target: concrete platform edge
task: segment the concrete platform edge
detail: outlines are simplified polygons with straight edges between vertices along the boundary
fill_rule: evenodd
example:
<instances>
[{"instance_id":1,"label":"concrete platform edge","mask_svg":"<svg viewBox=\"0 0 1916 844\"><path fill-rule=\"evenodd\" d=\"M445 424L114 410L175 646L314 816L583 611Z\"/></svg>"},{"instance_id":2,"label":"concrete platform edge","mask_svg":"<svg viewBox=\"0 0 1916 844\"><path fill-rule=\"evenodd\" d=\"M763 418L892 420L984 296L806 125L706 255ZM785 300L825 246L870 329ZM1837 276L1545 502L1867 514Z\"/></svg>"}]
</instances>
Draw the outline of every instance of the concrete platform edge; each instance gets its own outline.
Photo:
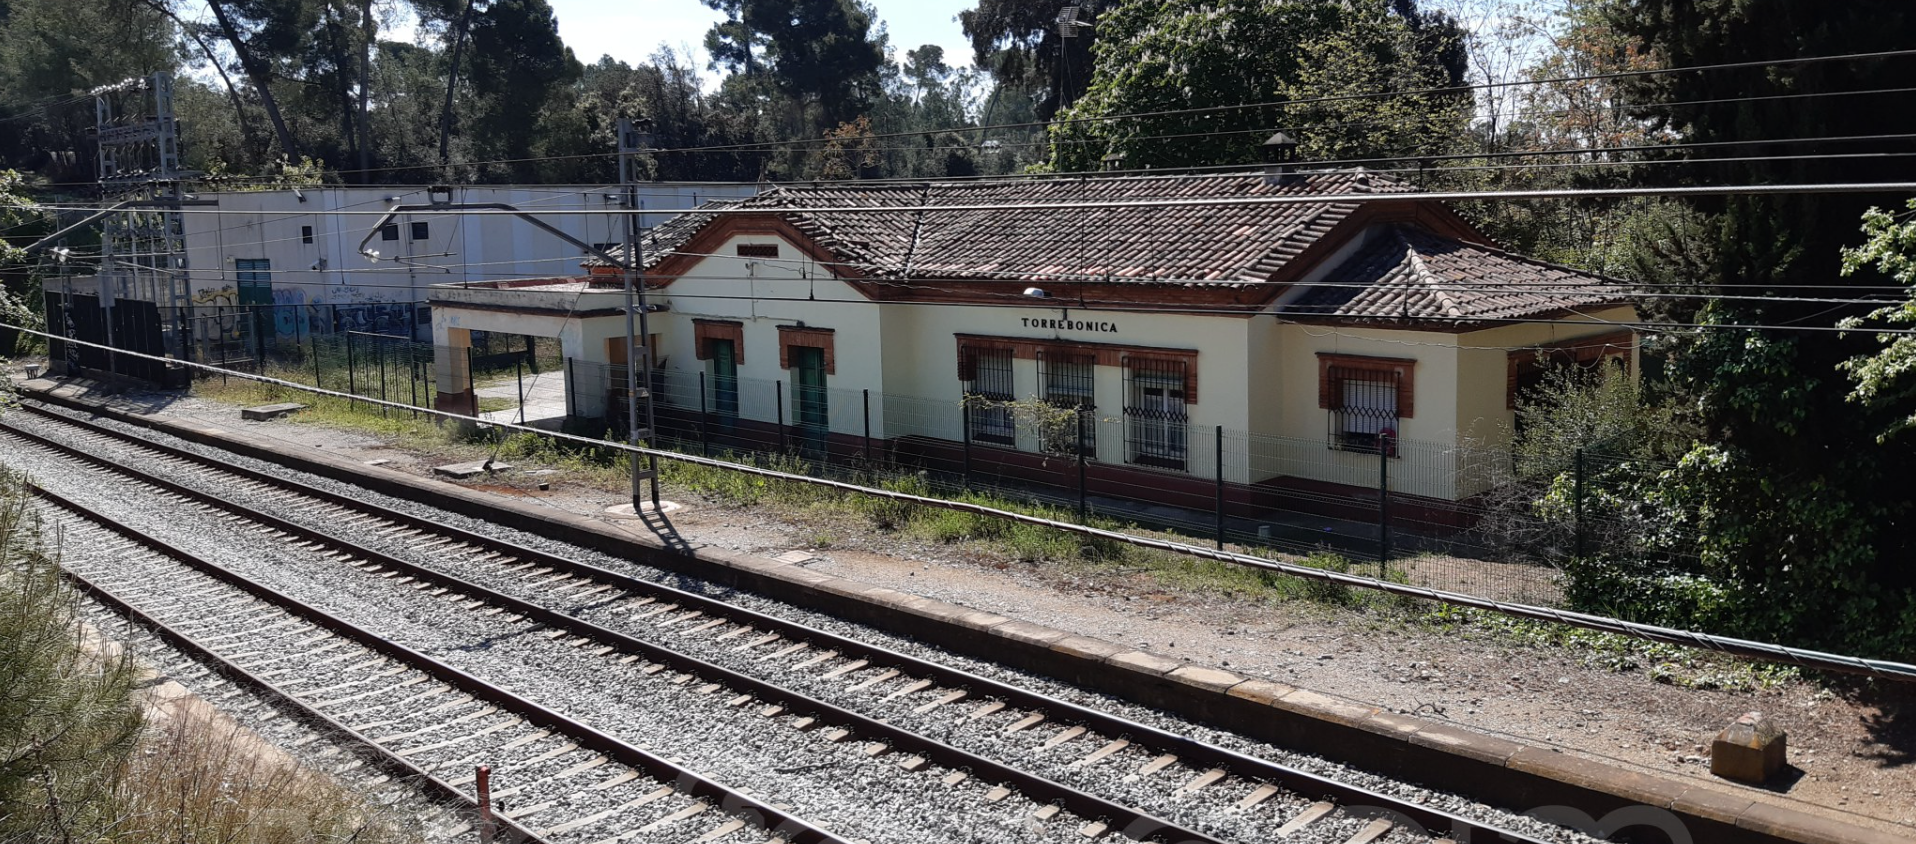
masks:
<instances>
[{"instance_id":1,"label":"concrete platform edge","mask_svg":"<svg viewBox=\"0 0 1916 844\"><path fill-rule=\"evenodd\" d=\"M325 454L242 439L213 430L95 404L57 392L60 385L42 380L21 385L36 398L293 468L650 565L748 590L963 653L1062 680L1272 742L1519 812L1575 807L1600 825L1610 814L1640 806L1664 810L1681 823L1694 842L1793 842L1797 844L1906 844L1913 839L1753 799L1731 785L1713 788L1510 740L1352 700L1240 675L946 602L818 574L787 563L709 548L670 549L664 543L597 520Z\"/></svg>"}]
</instances>

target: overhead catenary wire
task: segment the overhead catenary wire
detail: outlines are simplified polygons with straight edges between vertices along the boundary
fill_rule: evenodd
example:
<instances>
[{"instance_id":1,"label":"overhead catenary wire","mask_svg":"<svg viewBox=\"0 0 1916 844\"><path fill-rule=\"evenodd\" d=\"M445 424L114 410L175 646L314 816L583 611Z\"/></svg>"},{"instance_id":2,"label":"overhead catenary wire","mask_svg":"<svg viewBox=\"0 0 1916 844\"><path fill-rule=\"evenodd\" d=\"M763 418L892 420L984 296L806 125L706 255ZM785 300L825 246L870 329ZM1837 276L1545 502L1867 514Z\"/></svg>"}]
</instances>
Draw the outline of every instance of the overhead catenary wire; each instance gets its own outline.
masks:
<instances>
[{"instance_id":1,"label":"overhead catenary wire","mask_svg":"<svg viewBox=\"0 0 1916 844\"><path fill-rule=\"evenodd\" d=\"M1496 600L1346 573L1013 512L979 504L935 498L716 459L545 430L517 424L489 422L496 427L596 448L623 452L633 457L647 456L849 493L968 513L1254 569L1508 615L1756 659L1906 682L1916 681L1916 665L1812 650L1627 621L1585 613ZM333 398L376 404L453 421L476 421L468 416L400 403L358 396L267 376L138 352L114 350L121 355L244 379ZM51 340L105 350L104 344L69 339L30 327L0 323L0 327Z\"/></svg>"},{"instance_id":2,"label":"overhead catenary wire","mask_svg":"<svg viewBox=\"0 0 1916 844\"><path fill-rule=\"evenodd\" d=\"M1088 200L1033 200L966 203L943 205L920 204L716 207L698 209L699 213L724 216L785 214L866 214L874 212L1034 211L1130 208L1189 208L1321 204L1601 198L1825 194L1896 194L1916 192L1916 182L1884 182L1659 186L1607 188L1566 188L1466 191L1406 191L1193 198L1167 198ZM546 216L659 215L659 211L626 209L554 209L540 212ZM383 217L388 211L321 210L317 211L268 212L284 218L308 215ZM256 212L195 207L168 210L172 214L207 215L260 214ZM86 206L0 204L0 208L39 208L47 210L98 211ZM479 216L513 216L519 212L485 210L446 212Z\"/></svg>"},{"instance_id":3,"label":"overhead catenary wire","mask_svg":"<svg viewBox=\"0 0 1916 844\"><path fill-rule=\"evenodd\" d=\"M1004 278L986 280L934 277L904 280L832 277L836 280L903 288L934 293L958 292L939 284L962 283L1021 285L1031 281L1056 281L1102 285L1136 283L1148 286L1214 287L1358 290L1376 288L1474 293L1485 288L1467 283L1386 284L1328 279L1285 281L1259 280L1201 280L1175 276L1129 279L1089 274L1002 270L993 273ZM1605 282L1627 288L1617 293L1620 299L1661 299L1877 306L1904 302L1905 296L1857 297L1725 294L1712 291L1717 287L1771 289L1773 285L1710 285L1711 291L1679 292L1634 289L1640 285L1611 279ZM550 281L555 284L576 283L593 278L589 275L569 275L472 272L470 267L579 261L577 255L443 264L410 263L410 269L433 269L485 280L484 286L513 281ZM1056 298L1037 300L1016 289L1001 293L983 291L984 295L1000 295L1021 301L1028 307L1098 310L1084 305L1158 307L1141 300ZM1591 282L1537 282L1495 287L1497 293L1549 295L1590 289ZM397 275L405 271L375 267L318 270L296 269L270 271L295 275ZM418 291L461 285L458 280L425 285L354 282L356 288ZM1830 289L1908 293L1910 288L1898 285L1863 285L1833 284ZM171 270L174 275L201 282L224 280L217 270ZM813 260L809 266L852 269L872 266L857 263ZM1264 312L1222 308L1192 308L1188 312L1233 315ZM734 255L667 250L664 255L728 259ZM767 280L759 277L701 274L700 280L724 281ZM504 293L539 293L535 288L494 287ZM672 291L673 298L706 298L710 296ZM761 258L756 262L794 264L790 260ZM867 300L819 300L858 304ZM766 301L805 301L762 297ZM895 304L889 301L868 301L875 305ZM1667 286L1691 288L1698 285L1671 284ZM1421 316L1415 318L1441 320L1446 318ZM310 286L317 282L292 282Z\"/></svg>"},{"instance_id":4,"label":"overhead catenary wire","mask_svg":"<svg viewBox=\"0 0 1916 844\"><path fill-rule=\"evenodd\" d=\"M1155 302L1120 300L1088 300L1090 304L1080 306L1073 301L1037 300L1009 291L995 295L1003 301L960 303L965 307L1000 309L1066 309L1101 314L1248 317L1269 316L1287 324L1319 326L1339 319L1351 324L1346 327L1401 330L1419 325L1474 325L1480 330L1503 325L1603 326L1663 334L1689 334L1710 330L1773 331L1851 334L1892 337L1916 336L1916 330L1864 325L1858 326L1731 322L1688 322L1600 319L1581 310L1622 305L1586 305L1554 309L1578 318L1548 317L1441 316L1385 317L1339 317L1333 314L1286 313L1259 306L1231 307L1178 307ZM961 304L942 301L882 301L867 299L821 299L795 296L735 295L701 293L672 293L674 301L693 301L854 305L906 307L955 307ZM364 302L239 306L266 309L286 307L329 307L348 308L372 305L431 305L430 299L405 302ZM1898 305L1902 300L1850 300L1837 307ZM1538 348L1533 344L1480 347L1516 351ZM418 290L408 285L385 285L391 289ZM1750 297L1748 301L1778 301L1763 297Z\"/></svg>"},{"instance_id":5,"label":"overhead catenary wire","mask_svg":"<svg viewBox=\"0 0 1916 844\"><path fill-rule=\"evenodd\" d=\"M1916 56L1916 50L1897 50L1817 56L1802 56L1778 59L1611 72L1397 91L1375 91L1253 103L1148 111L1061 119L886 133L865 136L872 139L911 137L984 130L1034 128L1078 123L1193 115L1405 96L1455 95L1480 90L1628 78L1677 73L1843 61L1855 61ZM809 138L687 147L657 151L678 154L713 152L737 152L831 142L833 138L818 136ZM608 152L535 157L522 157L459 163L461 167L611 158L617 153ZM379 168L324 171L321 175L333 175L439 169L438 164L414 164ZM1646 105L1671 106L1675 103Z\"/></svg>"}]
</instances>

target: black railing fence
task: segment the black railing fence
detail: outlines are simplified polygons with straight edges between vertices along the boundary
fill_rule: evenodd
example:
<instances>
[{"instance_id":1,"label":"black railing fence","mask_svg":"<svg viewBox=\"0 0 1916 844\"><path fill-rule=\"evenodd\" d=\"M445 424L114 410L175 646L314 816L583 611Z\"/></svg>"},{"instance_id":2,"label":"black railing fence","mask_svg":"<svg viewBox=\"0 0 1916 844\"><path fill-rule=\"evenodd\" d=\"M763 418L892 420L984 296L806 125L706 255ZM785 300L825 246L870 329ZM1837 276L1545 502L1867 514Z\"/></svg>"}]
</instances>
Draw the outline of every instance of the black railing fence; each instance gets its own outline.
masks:
<instances>
[{"instance_id":1,"label":"black railing fence","mask_svg":"<svg viewBox=\"0 0 1916 844\"><path fill-rule=\"evenodd\" d=\"M1595 505L1545 513L1535 506L1553 479L1535 467L1519 473L1512 454L1501 446L1401 440L1388 424L1364 424L1359 441L1337 426L1324 438L1282 437L1190 423L1183 403L1186 371L1168 361L1127 367L1125 406L1115 412L1076 402L1080 381L1022 402L999 390L988 353L973 357L963 373L964 399L938 399L843 388L815 389L815 419L799 419L799 388L788 382L672 370L655 371L653 387L660 444L693 453L757 459L798 455L815 474L844 477L916 473L944 491L988 493L1206 537L1216 542L1304 553L1327 549L1356 560L1386 561L1389 575L1504 600L1557 603L1562 599L1560 565L1604 542L1625 543L1623 518ZM623 368L570 359L566 366L566 411L576 430L599 433L623 431ZM1585 451L1586 470L1658 472L1668 468ZM1063 367L1048 370L1042 384L1083 377ZM1356 400L1333 410L1333 418L1375 407ZM1080 453L1070 447L1074 437L1086 444Z\"/></svg>"}]
</instances>

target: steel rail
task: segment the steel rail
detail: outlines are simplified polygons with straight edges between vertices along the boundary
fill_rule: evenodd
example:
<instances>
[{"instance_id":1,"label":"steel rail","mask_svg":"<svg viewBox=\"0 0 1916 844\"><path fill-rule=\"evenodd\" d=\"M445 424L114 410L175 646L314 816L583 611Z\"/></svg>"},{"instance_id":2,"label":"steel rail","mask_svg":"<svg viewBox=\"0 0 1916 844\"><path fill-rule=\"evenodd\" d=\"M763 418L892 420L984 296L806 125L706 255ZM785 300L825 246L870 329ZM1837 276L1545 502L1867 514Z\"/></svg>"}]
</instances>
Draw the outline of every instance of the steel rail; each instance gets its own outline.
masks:
<instances>
[{"instance_id":1,"label":"steel rail","mask_svg":"<svg viewBox=\"0 0 1916 844\"><path fill-rule=\"evenodd\" d=\"M29 485L33 493L134 542L176 560L259 599L292 612L306 620L422 672L447 685L498 704L529 722L565 735L579 744L642 772L687 794L716 801L720 810L797 844L852 844L786 811L779 809L469 673L279 592L139 529L37 485ZM96 465L112 465L96 459Z\"/></svg>"},{"instance_id":2,"label":"steel rail","mask_svg":"<svg viewBox=\"0 0 1916 844\"><path fill-rule=\"evenodd\" d=\"M682 672L778 703L795 712L815 716L850 728L861 737L886 740L897 748L912 751L942 765L1012 787L1038 802L1057 804L1084 818L1102 821L1133 839L1178 842L1182 844L1226 844L1220 839L1050 779L781 686L492 589L332 535L326 532L130 467L123 466L0 421L7 434L17 436L178 495L219 508L266 527L328 546L420 580L455 590L545 626L556 628L634 653ZM444 525L412 516L404 521L412 526L440 532Z\"/></svg>"},{"instance_id":3,"label":"steel rail","mask_svg":"<svg viewBox=\"0 0 1916 844\"><path fill-rule=\"evenodd\" d=\"M1019 513L985 505L913 494L660 449L640 447L509 423L487 422L493 428L534 434L554 440L726 470L776 480L991 517L1181 555L1214 560L1238 566L1446 604L1755 659L1906 682L1916 682L1916 664L1826 652L1629 621L1587 613L1484 598L1464 593L1399 583L1180 542ZM282 379L115 348L0 322L0 326L72 344L199 370L217 372L300 391L467 423L477 421L471 416L327 390ZM77 400L53 397L53 401L85 404Z\"/></svg>"},{"instance_id":4,"label":"steel rail","mask_svg":"<svg viewBox=\"0 0 1916 844\"><path fill-rule=\"evenodd\" d=\"M1206 766L1223 768L1245 778L1267 781L1300 795L1329 797L1353 814L1375 809L1399 814L1432 831L1449 830L1457 840L1487 840L1473 836L1488 835L1516 842L1541 842L1532 837L1202 741L960 669L663 584L656 583L502 539L399 512L377 509L356 498L251 468L222 463L207 456L23 403L22 407L49 418L198 464L403 524L424 528L462 543L597 580L624 591L648 594L712 616L721 616L795 640L810 640L846 655L1002 701L1019 708L1058 714L1065 720L1114 737L1125 736ZM92 456L0 422L0 426L84 458ZM98 460L121 472L147 474ZM457 579L421 568L422 572L449 580ZM197 498L205 493L185 491Z\"/></svg>"},{"instance_id":5,"label":"steel rail","mask_svg":"<svg viewBox=\"0 0 1916 844\"><path fill-rule=\"evenodd\" d=\"M396 778L416 787L423 785L438 802L451 803L471 813L476 827L480 807L477 800L370 738L215 651L195 638L135 607L128 600L79 573L62 567L59 574L85 596L130 620L216 674L298 711L301 719L316 724L329 735L342 736L370 751L371 762ZM547 840L510 818L495 813L492 822L495 827L494 840L503 844L545 844ZM65 506L65 500L28 481L29 490L55 504Z\"/></svg>"}]
</instances>

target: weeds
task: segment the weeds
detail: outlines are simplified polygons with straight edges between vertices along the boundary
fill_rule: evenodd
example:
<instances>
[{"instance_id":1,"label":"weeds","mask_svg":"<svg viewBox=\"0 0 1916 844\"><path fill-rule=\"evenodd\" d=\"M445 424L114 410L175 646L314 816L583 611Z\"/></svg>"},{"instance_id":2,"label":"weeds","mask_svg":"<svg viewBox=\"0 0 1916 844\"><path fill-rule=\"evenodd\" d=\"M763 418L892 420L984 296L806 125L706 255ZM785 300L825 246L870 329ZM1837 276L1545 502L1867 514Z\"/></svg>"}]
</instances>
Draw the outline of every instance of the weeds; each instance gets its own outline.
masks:
<instances>
[{"instance_id":1,"label":"weeds","mask_svg":"<svg viewBox=\"0 0 1916 844\"><path fill-rule=\"evenodd\" d=\"M0 841L86 841L110 844L161 841L267 844L322 842L385 844L420 840L420 833L408 821L323 774L288 760L230 721L197 714L149 723L137 698L143 672L124 650L102 648L87 639L76 594L60 580L57 564L17 475L0 470Z\"/></svg>"},{"instance_id":2,"label":"weeds","mask_svg":"<svg viewBox=\"0 0 1916 844\"><path fill-rule=\"evenodd\" d=\"M1563 625L1517 618L1474 609L1440 605L1419 616L1424 625L1465 635L1481 634L1526 648L1553 648L1575 653L1584 666L1619 673L1642 670L1654 681L1687 688L1747 691L1765 689L1799 680L1803 672L1794 666L1750 661L1686 647Z\"/></svg>"}]
</instances>

